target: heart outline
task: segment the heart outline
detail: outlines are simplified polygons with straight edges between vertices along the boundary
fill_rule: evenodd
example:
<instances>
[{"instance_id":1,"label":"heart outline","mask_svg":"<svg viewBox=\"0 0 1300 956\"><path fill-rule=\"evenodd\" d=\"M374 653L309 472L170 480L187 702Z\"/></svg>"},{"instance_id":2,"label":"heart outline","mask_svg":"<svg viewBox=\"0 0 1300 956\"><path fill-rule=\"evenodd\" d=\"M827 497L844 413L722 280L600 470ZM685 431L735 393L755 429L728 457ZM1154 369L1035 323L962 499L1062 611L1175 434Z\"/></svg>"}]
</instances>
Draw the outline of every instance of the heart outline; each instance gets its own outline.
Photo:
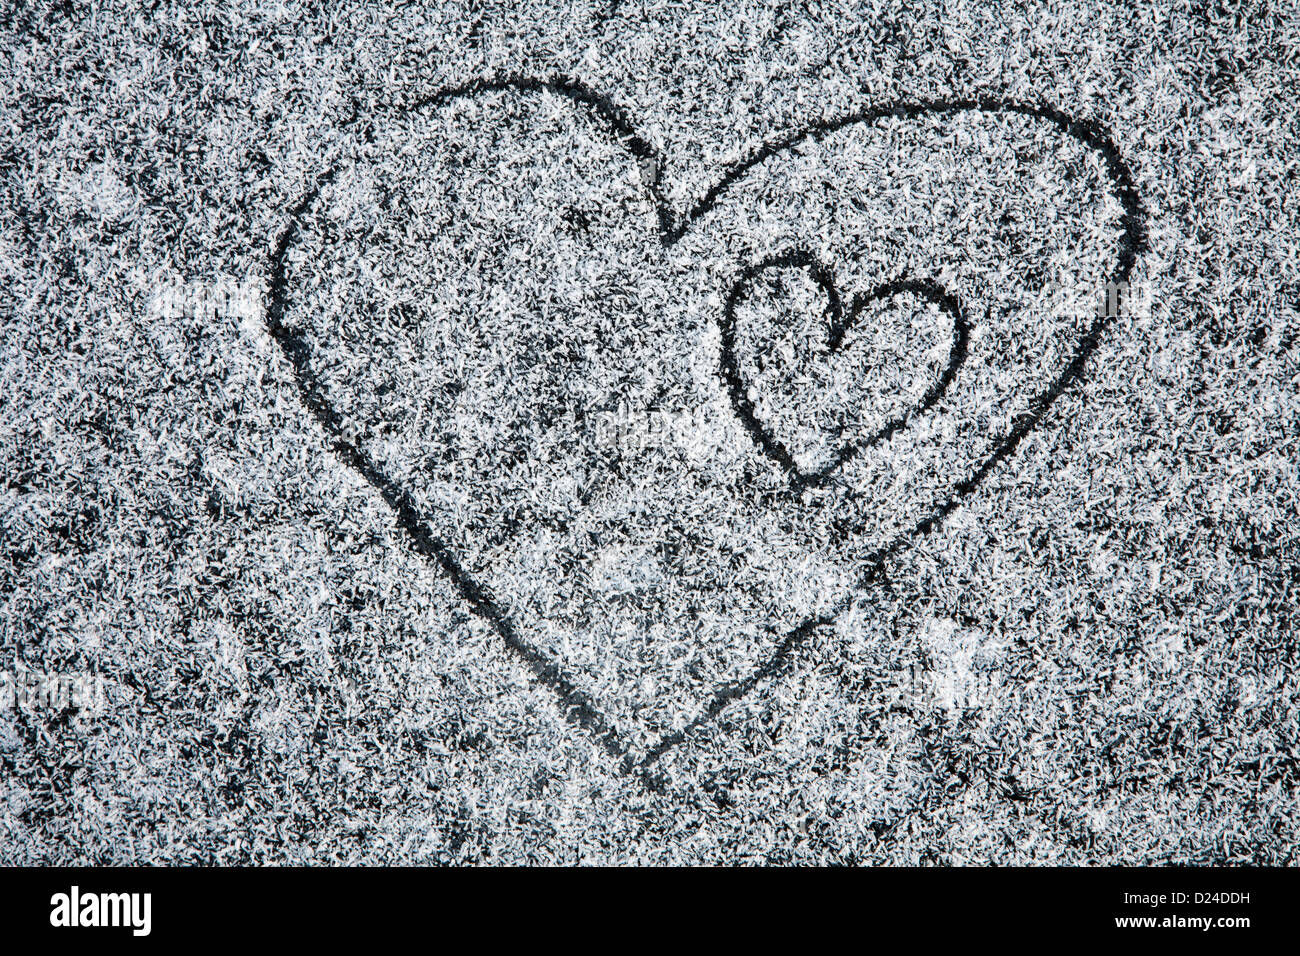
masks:
<instances>
[{"instance_id":1,"label":"heart outline","mask_svg":"<svg viewBox=\"0 0 1300 956\"><path fill-rule=\"evenodd\" d=\"M958 299L933 279L900 278L882 283L867 292L855 295L846 316L832 271L807 251L795 249L778 253L744 269L726 297L721 325L721 372L728 389L732 407L761 450L785 470L796 493L807 487L823 487L835 472L853 458L887 440L916 417L928 411L946 391L966 357L970 330L969 322ZM838 351L846 334L855 324L864 306L910 292L936 305L951 316L954 328L947 365L919 401L864 438L843 444L830 463L811 473L801 469L781 440L759 418L743 378L735 352L736 310L755 280L769 268L806 267L827 298L830 323L827 338L828 352Z\"/></svg>"},{"instance_id":2,"label":"heart outline","mask_svg":"<svg viewBox=\"0 0 1300 956\"><path fill-rule=\"evenodd\" d=\"M493 625L505 643L556 696L565 719L582 727L607 754L618 761L621 774L634 775L649 789L661 789L662 779L652 771L662 756L764 681L785 673L798 646L817 629L832 623L844 607L797 625L746 678L715 688L700 712L681 729L666 734L637 761L621 734L611 726L597 705L558 665L520 635L499 602L461 566L450 547L433 534L411 495L393 480L348 436L341 418L327 400L310 366L308 343L282 323L287 291L286 258L304 214L340 171L337 165L320 174L292 208L270 254L266 317L267 330L290 364L301 400L326 434L329 447L388 502L414 550L441 568L473 611ZM906 119L965 112L1014 113L1053 125L1100 155L1123 212L1116 264L1109 281L1124 286L1146 244L1145 213L1132 174L1107 131L1094 121L1080 121L1053 107L985 96L895 101L828 120L762 143L753 153L727 168L695 205L678 214L666 200L657 174L646 184L655 206L661 244L671 247L747 171L807 140L817 141L850 125L871 125L888 118ZM1102 335L1120 311L1099 312L1065 368L1013 423L974 473L955 484L950 495L914 525L871 553L864 562L877 569L914 538L930 533L970 495L996 466L1009 457L1055 401L1083 372ZM475 95L512 90L525 93L552 92L588 110L633 157L655 169L664 169L663 157L639 135L624 111L606 97L570 77L541 78L513 75L478 80L444 89L408 105L381 106L375 111L414 112ZM354 98L352 115L341 125L347 127L361 122L361 104ZM861 526L847 529L848 534L861 533Z\"/></svg>"}]
</instances>

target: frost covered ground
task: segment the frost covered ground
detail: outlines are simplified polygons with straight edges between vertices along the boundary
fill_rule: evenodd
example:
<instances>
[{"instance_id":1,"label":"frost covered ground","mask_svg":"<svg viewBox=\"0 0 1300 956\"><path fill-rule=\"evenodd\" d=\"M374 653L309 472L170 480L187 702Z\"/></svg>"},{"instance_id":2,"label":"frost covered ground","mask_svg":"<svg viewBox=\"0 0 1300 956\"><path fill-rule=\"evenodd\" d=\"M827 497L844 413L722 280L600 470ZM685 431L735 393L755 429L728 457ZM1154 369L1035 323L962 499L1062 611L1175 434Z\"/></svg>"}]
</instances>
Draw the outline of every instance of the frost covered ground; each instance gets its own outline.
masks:
<instances>
[{"instance_id":1,"label":"frost covered ground","mask_svg":"<svg viewBox=\"0 0 1300 956\"><path fill-rule=\"evenodd\" d=\"M287 3L55 6L6 11L0 33L0 300L5 346L0 371L0 860L7 862L405 862L1294 863L1297 838L1300 358L1296 123L1300 18L1284 4L1171 4L713 5L617 3L375 7Z\"/></svg>"}]
</instances>

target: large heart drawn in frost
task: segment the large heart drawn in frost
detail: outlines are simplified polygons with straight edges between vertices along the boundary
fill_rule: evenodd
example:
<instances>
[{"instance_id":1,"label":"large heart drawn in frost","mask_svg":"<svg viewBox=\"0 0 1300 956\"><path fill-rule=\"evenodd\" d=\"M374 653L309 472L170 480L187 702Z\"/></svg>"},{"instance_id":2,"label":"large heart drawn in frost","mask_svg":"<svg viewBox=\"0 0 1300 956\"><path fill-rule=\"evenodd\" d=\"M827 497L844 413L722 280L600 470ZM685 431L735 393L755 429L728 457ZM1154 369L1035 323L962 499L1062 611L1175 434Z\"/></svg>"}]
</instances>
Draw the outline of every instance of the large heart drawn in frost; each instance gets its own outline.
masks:
<instances>
[{"instance_id":1,"label":"large heart drawn in frost","mask_svg":"<svg viewBox=\"0 0 1300 956\"><path fill-rule=\"evenodd\" d=\"M893 103L815 125L762 146L730 167L682 214L667 197L665 163L619 108L573 80L489 79L360 118L355 155L324 175L296 206L272 254L268 328L292 364L304 403L328 433L333 450L386 498L415 549L441 566L465 598L626 771L645 772L664 752L786 667L801 640L831 622L887 557L940 522L1005 459L1081 371L1114 313L1063 307L1051 283L1126 284L1143 241L1141 208L1131 176L1104 130L1049 108L988 99Z\"/></svg>"}]
</instances>

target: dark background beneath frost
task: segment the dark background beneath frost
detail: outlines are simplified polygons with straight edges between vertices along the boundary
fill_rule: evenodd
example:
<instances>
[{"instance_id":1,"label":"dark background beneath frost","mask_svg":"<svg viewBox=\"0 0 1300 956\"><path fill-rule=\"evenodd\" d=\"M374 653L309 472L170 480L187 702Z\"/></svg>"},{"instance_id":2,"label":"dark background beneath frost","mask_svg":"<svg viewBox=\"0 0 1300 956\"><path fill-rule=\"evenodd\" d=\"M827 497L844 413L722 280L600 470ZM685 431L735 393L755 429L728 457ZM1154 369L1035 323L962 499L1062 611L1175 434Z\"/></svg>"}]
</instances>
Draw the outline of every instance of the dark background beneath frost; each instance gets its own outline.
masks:
<instances>
[{"instance_id":1,"label":"dark background beneath frost","mask_svg":"<svg viewBox=\"0 0 1300 956\"><path fill-rule=\"evenodd\" d=\"M104 673L111 706L99 717L0 711L0 845L8 862L484 861L1293 862L1296 819L1296 279L1293 262L1294 15L1280 6L1049 4L1028 15L1009 3L895 13L863 7L813 19L794 6L702 11L628 3L601 7L347 10L275 5L25 10L3 25L3 323L0 669ZM888 566L888 586L805 647L787 678L724 713L709 732L671 757L661 793L624 776L396 530L388 506L330 455L257 321L157 321L148 296L166 282L263 277L270 245L308 179L350 147L342 123L374 98L413 99L447 84L502 71L573 74L623 104L666 158L663 188L679 208L762 139L887 98L989 91L1046 103L1105 122L1138 177L1150 222L1142 275L1158 293L1151 314L1123 317L1096 352L1088 375L969 504Z\"/></svg>"}]
</instances>

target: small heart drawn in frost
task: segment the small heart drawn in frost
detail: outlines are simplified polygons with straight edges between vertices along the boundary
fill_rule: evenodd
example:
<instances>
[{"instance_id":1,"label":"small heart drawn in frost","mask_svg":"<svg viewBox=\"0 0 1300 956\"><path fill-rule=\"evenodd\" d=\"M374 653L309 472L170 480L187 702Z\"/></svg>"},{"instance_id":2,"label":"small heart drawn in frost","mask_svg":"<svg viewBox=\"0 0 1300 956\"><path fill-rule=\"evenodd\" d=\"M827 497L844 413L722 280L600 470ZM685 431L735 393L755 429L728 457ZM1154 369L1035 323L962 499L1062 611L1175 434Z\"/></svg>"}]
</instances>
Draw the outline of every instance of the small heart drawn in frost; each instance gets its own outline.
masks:
<instances>
[{"instance_id":1,"label":"small heart drawn in frost","mask_svg":"<svg viewBox=\"0 0 1300 956\"><path fill-rule=\"evenodd\" d=\"M945 392L966 357L970 326L959 300L934 280L902 278L886 282L854 296L846 310L831 271L808 251L790 250L771 257L744 270L732 286L726 300L722 324L722 368L733 408L766 454L786 469L795 487L824 485L835 471L852 458L892 437L896 432L931 408ZM826 334L823 360L844 356L846 337L860 325L860 321L870 306L889 303L900 296L912 295L936 307L947 315L953 327L940 370L917 400L894 413L867 434L840 444L819 467L802 466L791 449L792 442L778 437L777 428L760 414L756 384L748 377L737 354L738 311L751 296L758 282L770 273L790 269L804 269L825 299ZM798 407L787 410L797 418L803 410Z\"/></svg>"}]
</instances>

